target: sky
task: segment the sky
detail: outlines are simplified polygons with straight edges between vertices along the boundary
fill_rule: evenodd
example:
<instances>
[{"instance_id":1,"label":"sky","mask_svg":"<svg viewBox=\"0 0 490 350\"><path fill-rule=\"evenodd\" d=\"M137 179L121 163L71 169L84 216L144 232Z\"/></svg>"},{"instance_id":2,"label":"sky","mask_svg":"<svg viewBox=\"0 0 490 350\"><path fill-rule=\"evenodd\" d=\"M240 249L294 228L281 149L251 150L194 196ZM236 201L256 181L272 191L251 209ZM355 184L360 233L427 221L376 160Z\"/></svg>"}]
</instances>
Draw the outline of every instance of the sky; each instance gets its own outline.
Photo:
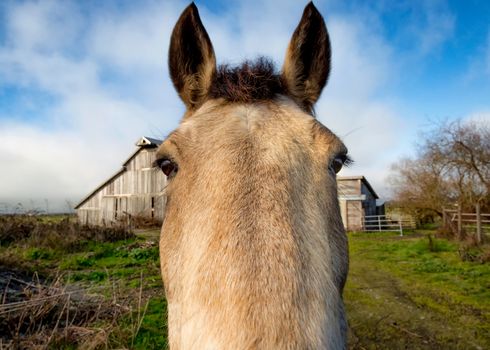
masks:
<instances>
[{"instance_id":1,"label":"sky","mask_svg":"<svg viewBox=\"0 0 490 350\"><path fill-rule=\"evenodd\" d=\"M171 30L188 1L169 0L153 1L70 0L16 1L2 0L0 8L0 211L14 208L20 201L24 209L63 211L77 202L121 167L122 163L135 148L134 144L141 135L162 139L177 126L185 108L173 88L168 74L167 53ZM413 155L417 136L435 121L443 119L479 120L490 124L490 2L484 0L452 1L426 0L376 1L329 0L314 2L326 21L332 44L332 70L328 84L316 106L317 118L343 139L355 163L339 175L364 175L383 199L389 199L390 189L386 180L392 164L402 157ZM306 1L273 0L207 1L196 1L203 22L213 43L218 62L234 64L263 55L271 57L280 69L290 37L301 17Z\"/></svg>"}]
</instances>

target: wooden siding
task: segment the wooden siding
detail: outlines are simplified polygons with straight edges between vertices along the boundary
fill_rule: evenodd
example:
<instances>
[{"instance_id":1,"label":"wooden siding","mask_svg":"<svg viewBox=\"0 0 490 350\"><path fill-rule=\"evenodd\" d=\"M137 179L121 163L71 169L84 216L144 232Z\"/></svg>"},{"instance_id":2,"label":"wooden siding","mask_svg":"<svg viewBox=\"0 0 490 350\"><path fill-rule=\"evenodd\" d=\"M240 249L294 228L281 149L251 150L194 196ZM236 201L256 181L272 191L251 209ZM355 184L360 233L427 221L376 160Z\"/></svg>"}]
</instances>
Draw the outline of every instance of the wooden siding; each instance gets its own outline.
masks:
<instances>
[{"instance_id":1,"label":"wooden siding","mask_svg":"<svg viewBox=\"0 0 490 350\"><path fill-rule=\"evenodd\" d=\"M347 201L347 229L353 231L362 229L364 218L364 214L361 201Z\"/></svg>"},{"instance_id":2,"label":"wooden siding","mask_svg":"<svg viewBox=\"0 0 490 350\"><path fill-rule=\"evenodd\" d=\"M357 180L339 180L337 181L338 185L338 192L339 196L353 195L357 195L360 194L360 180L355 179Z\"/></svg>"},{"instance_id":3,"label":"wooden siding","mask_svg":"<svg viewBox=\"0 0 490 350\"><path fill-rule=\"evenodd\" d=\"M78 207L77 212L80 222L84 224L97 225L109 225L117 221L124 220L130 215L137 215L156 218L156 220L163 221L165 202L164 188L166 184L166 179L163 173L157 169L152 167L153 161L155 160L156 148L143 148L126 162L124 171L112 179L94 193L83 203Z\"/></svg>"}]
</instances>

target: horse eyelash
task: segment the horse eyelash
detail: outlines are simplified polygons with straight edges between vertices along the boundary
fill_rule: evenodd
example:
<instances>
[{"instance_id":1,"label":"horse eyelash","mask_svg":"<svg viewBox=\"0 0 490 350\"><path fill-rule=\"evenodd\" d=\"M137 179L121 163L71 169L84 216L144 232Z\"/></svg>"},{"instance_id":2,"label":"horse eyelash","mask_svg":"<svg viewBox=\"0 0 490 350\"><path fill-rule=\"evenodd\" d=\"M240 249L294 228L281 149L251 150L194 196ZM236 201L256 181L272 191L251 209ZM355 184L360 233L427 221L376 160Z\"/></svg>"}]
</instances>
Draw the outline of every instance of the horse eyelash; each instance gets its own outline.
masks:
<instances>
[{"instance_id":1,"label":"horse eyelash","mask_svg":"<svg viewBox=\"0 0 490 350\"><path fill-rule=\"evenodd\" d=\"M152 167L157 168L159 168L161 163L164 159L165 158L159 158L161 159L157 159L152 162Z\"/></svg>"},{"instance_id":2,"label":"horse eyelash","mask_svg":"<svg viewBox=\"0 0 490 350\"><path fill-rule=\"evenodd\" d=\"M152 164L153 167L160 168L161 163L165 160L168 160L173 161L173 159L172 158L168 156L163 155L153 161Z\"/></svg>"},{"instance_id":3,"label":"horse eyelash","mask_svg":"<svg viewBox=\"0 0 490 350\"><path fill-rule=\"evenodd\" d=\"M351 166L354 162L354 161L349 155L345 155L344 159L343 160L343 165L347 167Z\"/></svg>"}]
</instances>

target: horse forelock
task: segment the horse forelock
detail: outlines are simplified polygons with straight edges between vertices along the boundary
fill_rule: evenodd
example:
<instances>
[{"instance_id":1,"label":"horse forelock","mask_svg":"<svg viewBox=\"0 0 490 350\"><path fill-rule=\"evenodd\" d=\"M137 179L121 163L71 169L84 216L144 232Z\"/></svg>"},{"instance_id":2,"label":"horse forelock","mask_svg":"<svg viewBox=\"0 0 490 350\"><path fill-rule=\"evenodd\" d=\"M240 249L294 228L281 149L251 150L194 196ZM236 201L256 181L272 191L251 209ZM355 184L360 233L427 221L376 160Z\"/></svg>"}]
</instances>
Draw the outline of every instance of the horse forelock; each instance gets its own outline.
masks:
<instances>
[{"instance_id":1,"label":"horse forelock","mask_svg":"<svg viewBox=\"0 0 490 350\"><path fill-rule=\"evenodd\" d=\"M225 64L218 67L209 92L209 98L222 98L230 102L240 102L249 103L274 99L278 94L287 95L287 89L281 77L277 72L273 62L265 57L260 57L254 61L244 61L241 65L232 67L232 66Z\"/></svg>"}]
</instances>

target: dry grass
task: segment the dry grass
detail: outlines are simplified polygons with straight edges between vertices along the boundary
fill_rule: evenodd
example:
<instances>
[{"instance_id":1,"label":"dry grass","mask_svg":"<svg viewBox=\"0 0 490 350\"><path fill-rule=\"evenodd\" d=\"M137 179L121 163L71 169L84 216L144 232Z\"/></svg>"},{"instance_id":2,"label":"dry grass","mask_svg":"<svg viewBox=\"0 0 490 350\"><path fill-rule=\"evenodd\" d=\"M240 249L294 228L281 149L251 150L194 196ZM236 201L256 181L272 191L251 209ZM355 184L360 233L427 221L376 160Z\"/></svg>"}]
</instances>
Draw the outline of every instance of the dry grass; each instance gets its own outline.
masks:
<instances>
[{"instance_id":1,"label":"dry grass","mask_svg":"<svg viewBox=\"0 0 490 350\"><path fill-rule=\"evenodd\" d=\"M67 217L57 222L47 222L40 217L15 215L9 215L7 216L0 216L0 239L1 245L6 245L14 243L27 245L35 247L40 247L65 250L66 251L75 251L79 249L84 241L110 242L130 238L134 236L127 228L121 225L106 227L80 225L74 219Z\"/></svg>"},{"instance_id":2,"label":"dry grass","mask_svg":"<svg viewBox=\"0 0 490 350\"><path fill-rule=\"evenodd\" d=\"M130 270L142 260L154 259L154 247L140 246L134 235L123 226L93 227L79 225L73 218L68 217L57 220L47 220L42 217L18 216L0 216L0 349L89 349L126 348L131 347L140 332L151 295L146 287L149 282L141 275L128 286L128 280L118 280L112 273L125 272L124 267ZM63 270L63 263L83 261L111 263L116 260L119 271L111 272L103 266L104 280L84 279L78 283L72 283L76 274L100 274L100 266L82 265L87 271ZM130 248L125 255L118 250L128 243ZM33 271L38 271L45 275L39 276ZM148 269L142 269L146 274Z\"/></svg>"},{"instance_id":3,"label":"dry grass","mask_svg":"<svg viewBox=\"0 0 490 350\"><path fill-rule=\"evenodd\" d=\"M135 338L138 333L148 305L147 297L143 292L143 278L140 279L140 287L137 295L129 295L113 282L109 291L107 286L76 289L62 284L62 279L58 278L48 284L35 277L29 281L25 281L23 275L20 279L18 275L10 274L2 296L0 307L0 349L36 349L59 348L102 349L110 348L119 343L123 349L128 337L133 344ZM121 322L126 316L130 321L122 340L118 341L121 336Z\"/></svg>"},{"instance_id":4,"label":"dry grass","mask_svg":"<svg viewBox=\"0 0 490 350\"><path fill-rule=\"evenodd\" d=\"M162 221L155 218L149 217L148 218L148 215L141 214L137 214L139 215L132 215L131 218L131 226L141 229L156 228L160 229L162 225Z\"/></svg>"}]
</instances>

